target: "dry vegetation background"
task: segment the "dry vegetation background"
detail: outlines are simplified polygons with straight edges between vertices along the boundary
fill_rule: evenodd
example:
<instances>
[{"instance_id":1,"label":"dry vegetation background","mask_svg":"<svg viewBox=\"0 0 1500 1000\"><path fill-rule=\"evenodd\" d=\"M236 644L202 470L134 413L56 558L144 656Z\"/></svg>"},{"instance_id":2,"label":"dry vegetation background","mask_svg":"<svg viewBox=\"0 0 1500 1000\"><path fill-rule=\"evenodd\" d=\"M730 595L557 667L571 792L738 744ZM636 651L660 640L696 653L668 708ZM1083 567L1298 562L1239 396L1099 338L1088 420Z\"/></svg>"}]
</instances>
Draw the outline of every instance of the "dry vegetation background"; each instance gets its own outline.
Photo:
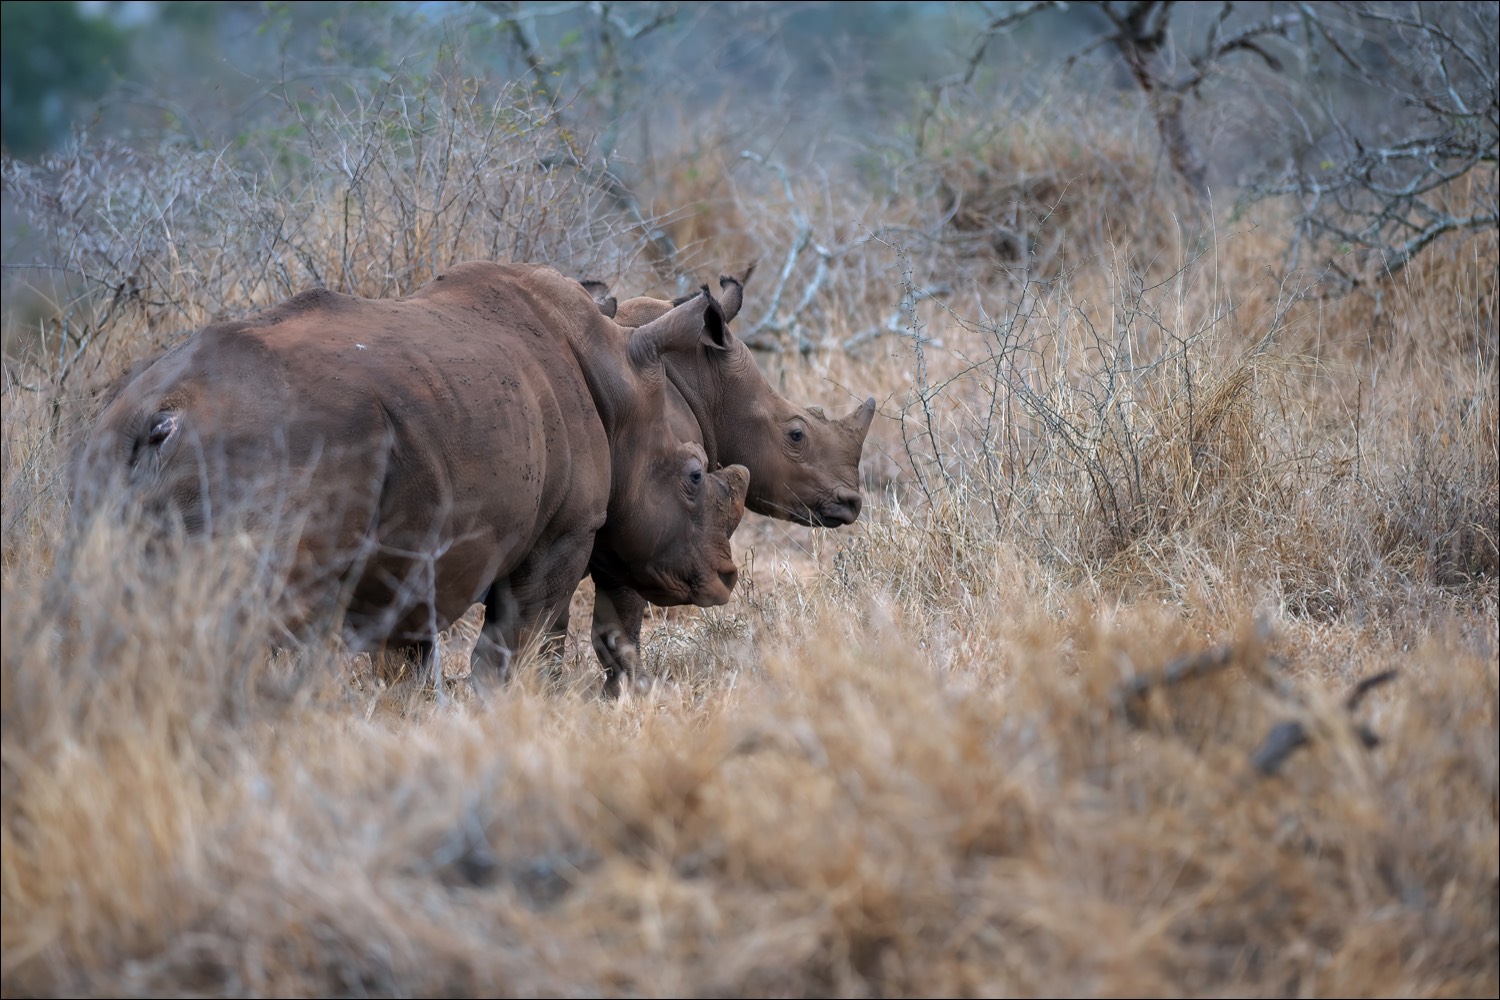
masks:
<instances>
[{"instance_id":1,"label":"dry vegetation background","mask_svg":"<svg viewBox=\"0 0 1500 1000\"><path fill-rule=\"evenodd\" d=\"M369 102L291 121L263 168L217 153L99 140L32 162L6 161L6 188L68 280L45 285L7 254L7 296L34 284L52 298L30 326L8 317L4 396L3 805L0 809L0 986L6 995L906 995L1496 996L1500 934L1497 342L1497 240L1493 229L1441 239L1392 279L1351 295L1332 295L1319 270L1287 268L1295 206L1273 200L1196 206L1164 168L1150 118L1125 95L1049 96L1008 110L952 99L928 110L921 155L887 148L836 167L785 164L708 120L657 151L633 190L657 227L643 230L591 162L585 133L530 88L485 89L456 72L436 80L391 79ZM856 526L828 532L747 515L734 540L745 572L724 608L652 613L644 642L654 690L616 703L600 699L583 585L562 670L527 659L516 683L482 701L455 675L438 690L400 667L323 648L267 654L265 554L243 535L145 562L128 520L68 521L66 456L110 377L213 317L245 314L315 284L377 297L405 294L453 262L474 258L541 260L631 294L661 293L758 261L738 326L786 397L844 412L869 394L881 402L864 458L866 509ZM1493 163L1448 192L1454 205L1494 189ZM664 232L680 256L657 259Z\"/></svg>"}]
</instances>

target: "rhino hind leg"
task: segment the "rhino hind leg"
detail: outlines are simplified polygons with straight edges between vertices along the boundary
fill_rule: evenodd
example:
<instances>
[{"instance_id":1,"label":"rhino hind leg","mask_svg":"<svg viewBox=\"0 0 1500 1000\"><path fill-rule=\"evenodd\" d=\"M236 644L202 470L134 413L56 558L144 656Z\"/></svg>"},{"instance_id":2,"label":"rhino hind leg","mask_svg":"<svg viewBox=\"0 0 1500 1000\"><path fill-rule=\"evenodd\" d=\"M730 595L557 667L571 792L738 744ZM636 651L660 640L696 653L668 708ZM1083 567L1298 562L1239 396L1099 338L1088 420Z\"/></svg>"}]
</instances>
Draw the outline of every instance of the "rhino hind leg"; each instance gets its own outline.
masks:
<instances>
[{"instance_id":1,"label":"rhino hind leg","mask_svg":"<svg viewBox=\"0 0 1500 1000\"><path fill-rule=\"evenodd\" d=\"M503 681L509 678L514 650L516 646L520 609L508 580L500 580L493 584L485 596L485 620L471 655L471 676L478 678L482 676Z\"/></svg>"}]
</instances>

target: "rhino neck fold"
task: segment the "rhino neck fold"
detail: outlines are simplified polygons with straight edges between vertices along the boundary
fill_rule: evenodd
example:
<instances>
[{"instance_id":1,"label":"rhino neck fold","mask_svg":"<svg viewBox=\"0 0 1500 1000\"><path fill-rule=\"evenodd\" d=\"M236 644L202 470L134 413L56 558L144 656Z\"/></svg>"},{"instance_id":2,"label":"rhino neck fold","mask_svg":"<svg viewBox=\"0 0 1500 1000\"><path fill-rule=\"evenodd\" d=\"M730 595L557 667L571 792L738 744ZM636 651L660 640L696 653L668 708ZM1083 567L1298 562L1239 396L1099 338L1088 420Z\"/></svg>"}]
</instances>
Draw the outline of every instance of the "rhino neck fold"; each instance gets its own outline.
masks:
<instances>
[{"instance_id":1,"label":"rhino neck fold","mask_svg":"<svg viewBox=\"0 0 1500 1000\"><path fill-rule=\"evenodd\" d=\"M667 368L669 376L692 410L704 434L704 446L714 469L728 465L754 463L739 444L757 425L757 410L762 403L776 395L747 347L740 341L732 339L728 347L715 350L701 347L688 371L669 362Z\"/></svg>"},{"instance_id":2,"label":"rhino neck fold","mask_svg":"<svg viewBox=\"0 0 1500 1000\"><path fill-rule=\"evenodd\" d=\"M589 393L593 400L607 438L613 444L625 420L632 393L630 366L623 349L613 347L607 337L595 335L595 331L587 330L577 336L570 328L566 340L582 374Z\"/></svg>"},{"instance_id":3,"label":"rhino neck fold","mask_svg":"<svg viewBox=\"0 0 1500 1000\"><path fill-rule=\"evenodd\" d=\"M719 434L715 419L722 411L720 403L723 396L716 392L703 392L705 383L713 389L718 389L712 378L706 379L701 377L703 366L698 363L688 366L689 370L685 372L680 365L669 358L664 366L670 384L690 410L701 432L702 443L710 471L722 468L718 445Z\"/></svg>"}]
</instances>

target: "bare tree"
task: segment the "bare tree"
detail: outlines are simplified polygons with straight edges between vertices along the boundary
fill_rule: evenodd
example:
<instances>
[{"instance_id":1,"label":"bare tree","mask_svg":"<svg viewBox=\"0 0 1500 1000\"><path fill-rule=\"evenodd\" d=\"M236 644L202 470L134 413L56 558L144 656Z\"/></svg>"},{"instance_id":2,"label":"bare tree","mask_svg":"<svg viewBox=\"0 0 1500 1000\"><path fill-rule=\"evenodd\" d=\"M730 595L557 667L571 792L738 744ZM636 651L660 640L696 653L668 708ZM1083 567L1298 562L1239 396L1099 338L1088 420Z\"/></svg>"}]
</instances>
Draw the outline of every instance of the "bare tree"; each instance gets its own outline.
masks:
<instances>
[{"instance_id":1,"label":"bare tree","mask_svg":"<svg viewBox=\"0 0 1500 1000\"><path fill-rule=\"evenodd\" d=\"M480 5L507 28L515 46L530 71L536 93L553 107L560 120L563 116L561 96L556 92L552 65L544 54L536 23L538 16L568 13L593 13L597 59L589 85L574 83L581 89L595 89L603 105L604 126L589 155L578 153L579 165L592 173L619 207L639 227L659 266L669 269L677 257L677 248L670 234L645 212L629 183L612 164L626 115L628 81L636 74L628 53L641 51L640 44L650 34L676 21L679 9L673 4L642 3L629 5L601 2L562 3L541 8L514 0L483 0Z\"/></svg>"},{"instance_id":2,"label":"bare tree","mask_svg":"<svg viewBox=\"0 0 1500 1000\"><path fill-rule=\"evenodd\" d=\"M1264 43L1268 37L1284 37L1300 21L1301 13L1278 14L1246 24L1230 25L1234 3L1222 2L1206 37L1190 51L1180 50L1180 40L1170 31L1174 0L1093 0L1071 5L1101 12L1109 27L1067 59L1068 67L1100 47L1113 46L1146 98L1165 151L1176 173L1200 199L1207 196L1207 165L1184 120L1185 97L1196 94L1229 55L1240 52L1252 53L1273 70L1281 70L1283 61ZM970 81L993 40L1023 20L1048 9L1067 9L1070 5L1060 0L1041 0L1024 4L993 19L981 33L979 43L969 59L964 82Z\"/></svg>"},{"instance_id":3,"label":"bare tree","mask_svg":"<svg viewBox=\"0 0 1500 1000\"><path fill-rule=\"evenodd\" d=\"M1244 21L1229 0L1220 3L1199 39L1173 28L1172 17L1182 6L1167 0L1095 0L1085 3L1035 0L992 18L969 59L963 81L969 83L990 45L1020 22L1051 9L1087 8L1103 15L1105 28L1065 61L1068 68L1099 48L1112 47L1144 95L1169 162L1188 187L1201 198L1207 194L1207 164L1184 116L1187 96L1202 97L1203 84L1225 69L1228 56L1248 52L1259 66L1279 76L1303 155L1293 157L1278 177L1255 187L1256 196L1295 195L1300 205L1293 266L1309 253L1347 289L1399 273L1414 257L1445 234L1495 229L1500 222L1497 200L1497 137L1500 133L1500 87L1495 39L1500 28L1500 5L1493 3L1347 2L1268 5L1265 16Z\"/></svg>"},{"instance_id":4,"label":"bare tree","mask_svg":"<svg viewBox=\"0 0 1500 1000\"><path fill-rule=\"evenodd\" d=\"M1300 204L1298 253L1314 255L1347 289L1396 275L1422 251L1445 234L1497 229L1500 224L1500 188L1497 184L1497 145L1500 141L1500 57L1495 41L1500 23L1500 7L1492 3L1298 4L1314 73L1308 97L1317 103L1304 121L1317 121L1310 153L1281 177L1261 186L1259 193L1295 196ZM1394 114L1393 121L1368 121L1341 108L1340 92L1350 86L1373 91Z\"/></svg>"}]
</instances>

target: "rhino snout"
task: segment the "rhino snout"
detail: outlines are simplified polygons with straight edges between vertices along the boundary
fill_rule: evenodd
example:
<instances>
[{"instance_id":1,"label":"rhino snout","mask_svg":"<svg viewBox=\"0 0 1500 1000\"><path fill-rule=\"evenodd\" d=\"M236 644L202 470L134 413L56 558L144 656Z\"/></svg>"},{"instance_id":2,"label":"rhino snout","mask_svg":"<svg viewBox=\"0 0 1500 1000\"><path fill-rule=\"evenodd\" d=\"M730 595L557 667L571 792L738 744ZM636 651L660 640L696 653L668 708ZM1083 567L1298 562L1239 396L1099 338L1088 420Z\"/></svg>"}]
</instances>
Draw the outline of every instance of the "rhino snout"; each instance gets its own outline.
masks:
<instances>
[{"instance_id":1,"label":"rhino snout","mask_svg":"<svg viewBox=\"0 0 1500 1000\"><path fill-rule=\"evenodd\" d=\"M721 537L726 551L728 548L728 540L740 523L745 512L749 483L749 472L742 466L733 465L722 468L713 474L718 496L713 502L713 512L710 516L713 529L722 533Z\"/></svg>"},{"instance_id":2,"label":"rhino snout","mask_svg":"<svg viewBox=\"0 0 1500 1000\"><path fill-rule=\"evenodd\" d=\"M750 473L744 465L735 464L722 467L719 471L729 484L735 497L739 499L743 498L748 489L750 478Z\"/></svg>"},{"instance_id":3,"label":"rhino snout","mask_svg":"<svg viewBox=\"0 0 1500 1000\"><path fill-rule=\"evenodd\" d=\"M738 571L729 539L742 519L750 477L747 468L739 465L730 465L719 470L715 475L721 486L723 499L719 509L719 525L723 533L716 546L714 578L703 590L697 602L699 606L717 606L728 602L738 579Z\"/></svg>"},{"instance_id":4,"label":"rhino snout","mask_svg":"<svg viewBox=\"0 0 1500 1000\"><path fill-rule=\"evenodd\" d=\"M858 520L862 507L862 495L858 490L843 489L836 492L832 498L818 511L818 518L824 527L837 527L851 524Z\"/></svg>"},{"instance_id":5,"label":"rhino snout","mask_svg":"<svg viewBox=\"0 0 1500 1000\"><path fill-rule=\"evenodd\" d=\"M711 572L703 574L691 585L689 602L699 607L712 607L721 606L729 602L738 579L738 568L731 555L726 553Z\"/></svg>"},{"instance_id":6,"label":"rhino snout","mask_svg":"<svg viewBox=\"0 0 1500 1000\"><path fill-rule=\"evenodd\" d=\"M732 561L718 570L718 575L726 593L732 592L737 584L738 574L738 567Z\"/></svg>"}]
</instances>

